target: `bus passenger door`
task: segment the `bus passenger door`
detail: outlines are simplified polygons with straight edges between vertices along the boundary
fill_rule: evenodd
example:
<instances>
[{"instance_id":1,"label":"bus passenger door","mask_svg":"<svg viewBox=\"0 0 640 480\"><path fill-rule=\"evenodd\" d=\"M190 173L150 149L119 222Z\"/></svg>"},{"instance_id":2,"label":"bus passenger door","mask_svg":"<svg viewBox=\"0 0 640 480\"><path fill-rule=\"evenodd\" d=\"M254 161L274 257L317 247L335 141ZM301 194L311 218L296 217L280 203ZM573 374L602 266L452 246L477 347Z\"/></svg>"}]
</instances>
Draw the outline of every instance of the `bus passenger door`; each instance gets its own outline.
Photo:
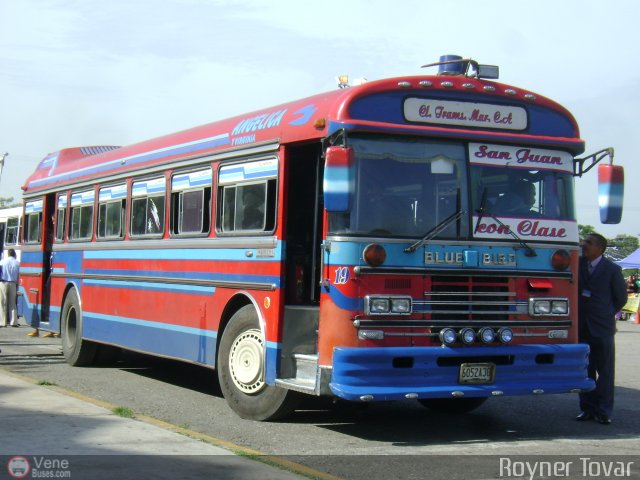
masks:
<instances>
[{"instance_id":1,"label":"bus passenger door","mask_svg":"<svg viewBox=\"0 0 640 480\"><path fill-rule=\"evenodd\" d=\"M50 321L51 283L51 275L53 267L53 252L54 230L55 202L55 194L50 194L46 196L43 209L42 253L42 286L41 284L42 297L41 322L48 324ZM44 328L51 327L51 325L45 325ZM53 330L58 330L57 325Z\"/></svg>"},{"instance_id":2,"label":"bus passenger door","mask_svg":"<svg viewBox=\"0 0 640 480\"><path fill-rule=\"evenodd\" d=\"M315 382L317 366L317 336L319 315L320 277L320 250L321 246L323 201L321 186L322 178L321 145L319 144L289 147L287 151L286 182L285 190L287 194L283 208L283 218L285 218L285 243L286 247L283 271L284 298L285 302L283 326L280 377L289 388L313 392L316 388Z\"/></svg>"}]
</instances>

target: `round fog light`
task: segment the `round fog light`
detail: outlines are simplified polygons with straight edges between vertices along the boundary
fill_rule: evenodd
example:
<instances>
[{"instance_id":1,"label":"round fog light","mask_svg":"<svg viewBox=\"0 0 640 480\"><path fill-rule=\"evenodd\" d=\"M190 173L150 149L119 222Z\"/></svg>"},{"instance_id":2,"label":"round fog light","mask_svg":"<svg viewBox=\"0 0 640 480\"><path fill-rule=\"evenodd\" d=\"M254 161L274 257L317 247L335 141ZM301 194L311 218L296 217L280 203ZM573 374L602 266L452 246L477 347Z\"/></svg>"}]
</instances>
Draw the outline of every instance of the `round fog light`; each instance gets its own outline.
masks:
<instances>
[{"instance_id":1,"label":"round fog light","mask_svg":"<svg viewBox=\"0 0 640 480\"><path fill-rule=\"evenodd\" d=\"M456 331L451 328L445 328L440 331L439 336L440 340L443 344L448 346L454 344L456 340Z\"/></svg>"},{"instance_id":2,"label":"round fog light","mask_svg":"<svg viewBox=\"0 0 640 480\"><path fill-rule=\"evenodd\" d=\"M483 343L488 344L492 343L495 339L495 333L493 329L486 327L484 328L483 328L479 331L478 335L480 339Z\"/></svg>"},{"instance_id":3,"label":"round fog light","mask_svg":"<svg viewBox=\"0 0 640 480\"><path fill-rule=\"evenodd\" d=\"M467 345L471 344L475 341L476 335L475 331L471 328L463 328L459 333L461 341L465 344L467 344Z\"/></svg>"},{"instance_id":4,"label":"round fog light","mask_svg":"<svg viewBox=\"0 0 640 480\"><path fill-rule=\"evenodd\" d=\"M498 337L500 341L501 342L505 344L509 343L512 341L513 337L513 333L511 329L509 328L501 328L498 332Z\"/></svg>"}]
</instances>

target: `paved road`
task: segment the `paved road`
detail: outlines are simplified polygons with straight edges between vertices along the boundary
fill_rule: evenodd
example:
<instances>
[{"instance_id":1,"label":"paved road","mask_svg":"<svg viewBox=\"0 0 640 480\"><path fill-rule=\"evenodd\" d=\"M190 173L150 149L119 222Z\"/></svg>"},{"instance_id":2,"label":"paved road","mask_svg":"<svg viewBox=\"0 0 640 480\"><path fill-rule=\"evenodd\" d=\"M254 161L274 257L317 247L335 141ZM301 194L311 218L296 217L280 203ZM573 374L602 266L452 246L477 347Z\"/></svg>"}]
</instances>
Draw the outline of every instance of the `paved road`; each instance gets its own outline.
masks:
<instances>
[{"instance_id":1,"label":"paved road","mask_svg":"<svg viewBox=\"0 0 640 480\"><path fill-rule=\"evenodd\" d=\"M26 336L27 328L0 330L0 367L39 380L44 380L109 403L128 407L137 412L238 445L285 458L335 476L350 479L427 478L478 478L506 478L497 469L501 457L556 455L570 455L594 458L601 454L605 462L614 461L622 454L636 463L626 478L639 478L640 472L640 361L640 325L620 321L617 339L617 374L616 405L613 424L606 427L593 422L582 424L572 420L578 412L576 395L556 395L492 399L473 413L465 415L437 415L425 409L416 402L394 402L372 405L366 408L311 399L288 420L277 423L258 423L237 418L226 405L215 380L215 373L207 369L134 354L125 355L117 365L99 368L71 368L63 362L58 339L33 339ZM579 468L571 471L570 478L587 478ZM470 471L482 472L482 467L493 473L470 475Z\"/></svg>"}]
</instances>

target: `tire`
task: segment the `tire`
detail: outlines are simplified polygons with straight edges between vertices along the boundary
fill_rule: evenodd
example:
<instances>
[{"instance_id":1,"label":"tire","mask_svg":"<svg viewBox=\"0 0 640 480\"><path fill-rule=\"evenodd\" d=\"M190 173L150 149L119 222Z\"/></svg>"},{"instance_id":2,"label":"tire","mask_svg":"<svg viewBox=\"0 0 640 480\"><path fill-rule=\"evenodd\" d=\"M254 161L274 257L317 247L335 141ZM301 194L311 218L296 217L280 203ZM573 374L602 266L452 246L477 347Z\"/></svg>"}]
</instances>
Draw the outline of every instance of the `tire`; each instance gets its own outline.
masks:
<instances>
[{"instance_id":1,"label":"tire","mask_svg":"<svg viewBox=\"0 0 640 480\"><path fill-rule=\"evenodd\" d=\"M83 329L82 314L78 297L76 290L72 288L67 295L62 311L61 326L61 340L64 358L69 365L74 366L87 366L92 364L96 355L97 345L94 343L83 339Z\"/></svg>"},{"instance_id":2,"label":"tire","mask_svg":"<svg viewBox=\"0 0 640 480\"><path fill-rule=\"evenodd\" d=\"M221 390L230 408L242 418L261 421L271 421L283 418L294 410L300 398L296 393L276 386L268 385L264 380L264 338L260 330L257 315L252 305L246 305L235 313L224 331L219 347L217 370Z\"/></svg>"},{"instance_id":3,"label":"tire","mask_svg":"<svg viewBox=\"0 0 640 480\"><path fill-rule=\"evenodd\" d=\"M422 405L437 413L458 414L467 413L481 406L487 399L487 397L470 397L468 398L446 398L424 399L418 400Z\"/></svg>"}]
</instances>

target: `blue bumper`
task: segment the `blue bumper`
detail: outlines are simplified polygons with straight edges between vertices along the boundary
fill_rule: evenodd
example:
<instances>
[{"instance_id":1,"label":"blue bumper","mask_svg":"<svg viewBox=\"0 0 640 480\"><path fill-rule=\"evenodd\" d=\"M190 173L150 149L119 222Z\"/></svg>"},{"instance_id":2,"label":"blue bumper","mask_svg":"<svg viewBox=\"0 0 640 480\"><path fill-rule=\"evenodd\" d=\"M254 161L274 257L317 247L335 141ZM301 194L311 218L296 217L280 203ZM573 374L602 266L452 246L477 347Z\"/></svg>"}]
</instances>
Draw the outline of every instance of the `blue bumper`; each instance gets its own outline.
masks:
<instances>
[{"instance_id":1,"label":"blue bumper","mask_svg":"<svg viewBox=\"0 0 640 480\"><path fill-rule=\"evenodd\" d=\"M329 386L336 396L349 400L361 400L363 396L372 401L402 400L408 398L451 398L454 392L461 392L467 397L485 397L495 395L515 396L536 393L550 394L592 390L595 386L593 381L587 377L588 346L583 344L565 345L530 345L456 348L446 347L339 348L334 349L332 378ZM492 363L496 364L494 382L490 384L460 384L459 379L460 363Z\"/></svg>"}]
</instances>

